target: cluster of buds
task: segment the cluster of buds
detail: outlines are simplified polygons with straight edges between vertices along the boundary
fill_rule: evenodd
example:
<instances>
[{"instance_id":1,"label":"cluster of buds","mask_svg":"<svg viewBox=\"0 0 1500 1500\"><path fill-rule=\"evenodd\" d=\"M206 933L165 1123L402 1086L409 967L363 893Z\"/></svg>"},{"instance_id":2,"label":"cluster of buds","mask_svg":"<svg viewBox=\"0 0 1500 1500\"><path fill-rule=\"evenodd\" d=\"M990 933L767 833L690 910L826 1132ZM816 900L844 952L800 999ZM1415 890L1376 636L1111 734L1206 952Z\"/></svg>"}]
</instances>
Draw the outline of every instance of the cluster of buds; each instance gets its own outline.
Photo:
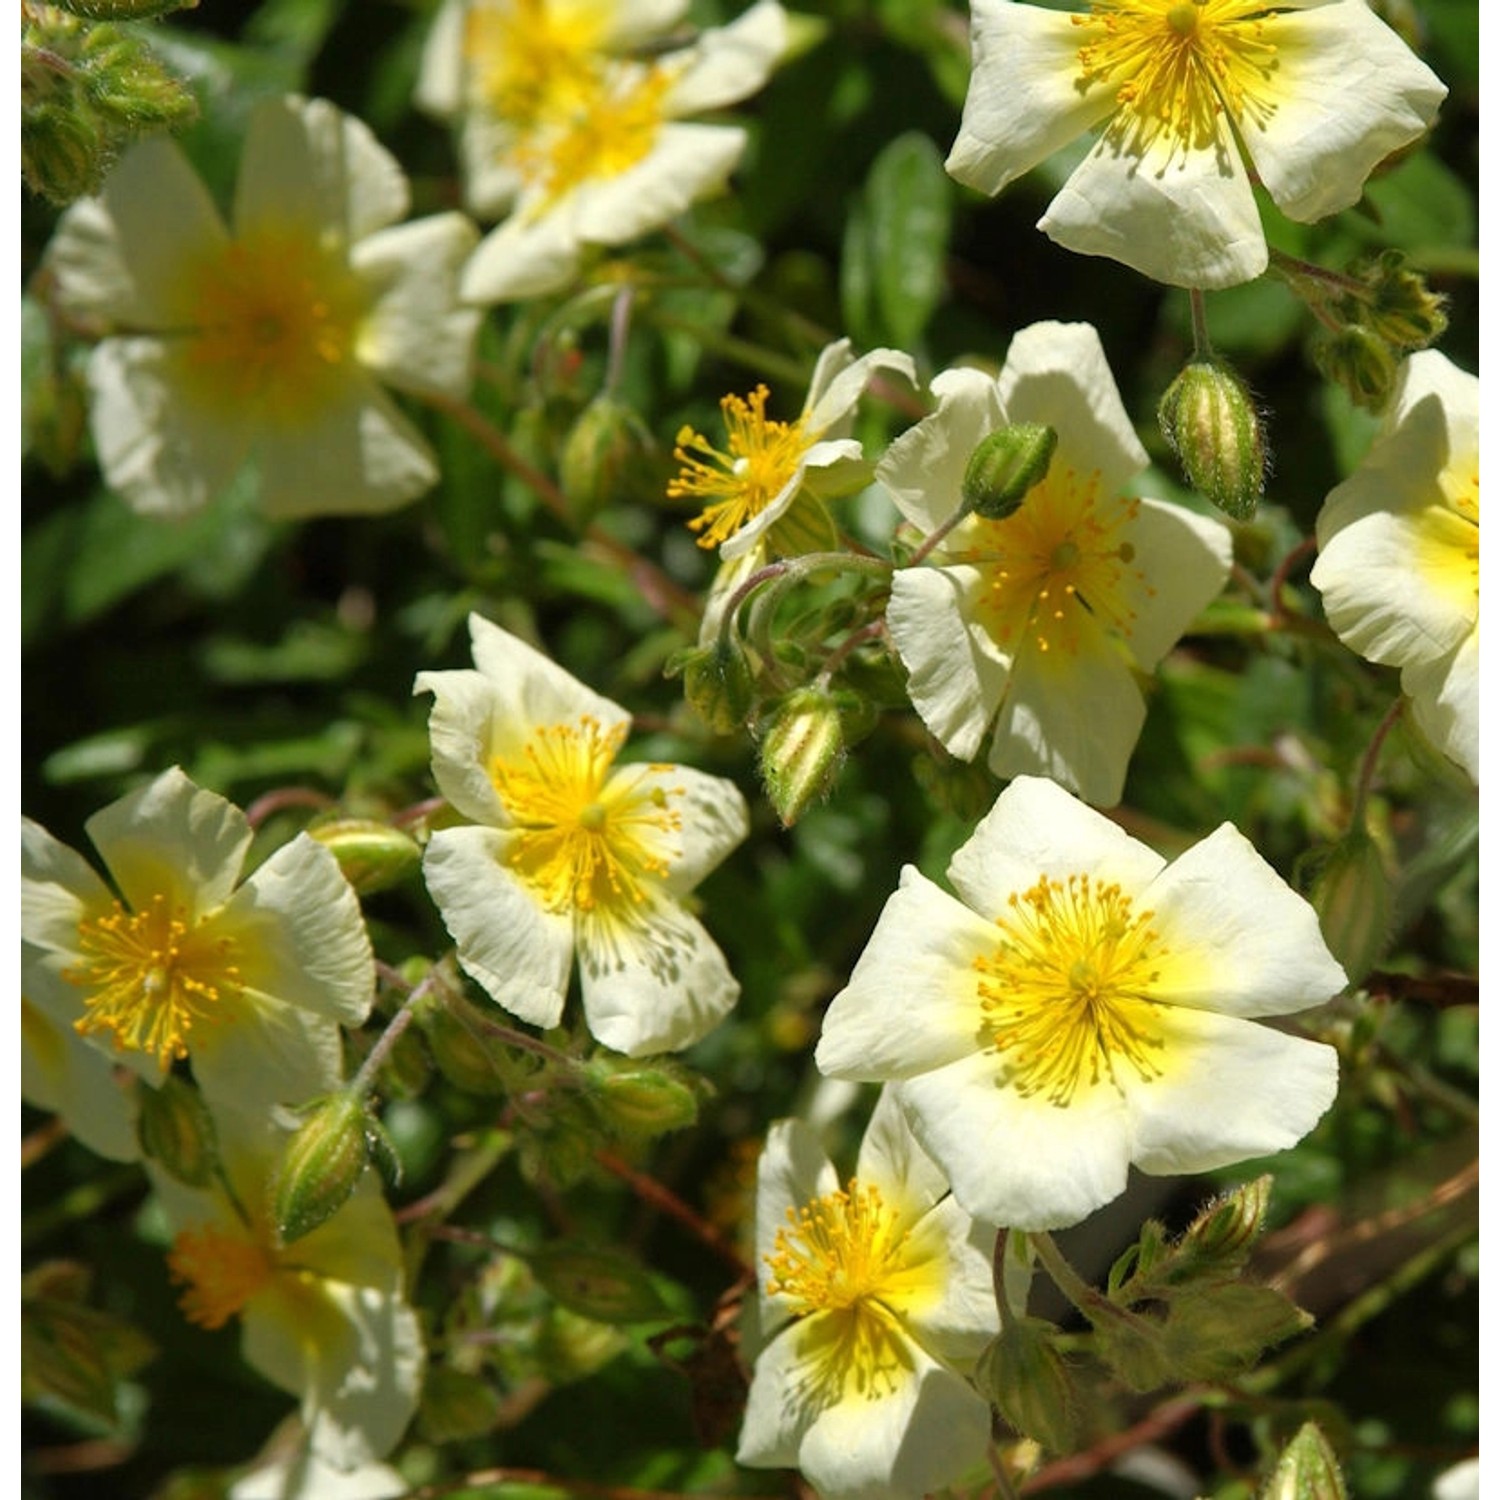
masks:
<instances>
[{"instance_id":1,"label":"cluster of buds","mask_svg":"<svg viewBox=\"0 0 1500 1500\"><path fill-rule=\"evenodd\" d=\"M112 161L129 141L153 130L183 127L197 116L197 103L185 85L164 69L136 37L109 23L155 17L197 0L66 0L60 5L23 0L21 74L23 180L31 191L61 205L97 190Z\"/></svg>"}]
</instances>

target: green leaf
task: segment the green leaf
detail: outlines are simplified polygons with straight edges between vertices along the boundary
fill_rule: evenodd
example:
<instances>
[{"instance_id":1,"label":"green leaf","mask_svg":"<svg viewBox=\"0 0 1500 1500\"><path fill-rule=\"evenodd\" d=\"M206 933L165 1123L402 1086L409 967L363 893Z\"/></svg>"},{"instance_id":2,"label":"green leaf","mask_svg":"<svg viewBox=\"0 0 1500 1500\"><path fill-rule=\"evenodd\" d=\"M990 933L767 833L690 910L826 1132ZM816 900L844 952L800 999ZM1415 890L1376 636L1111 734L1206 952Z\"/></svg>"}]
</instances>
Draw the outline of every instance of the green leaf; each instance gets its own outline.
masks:
<instances>
[{"instance_id":1,"label":"green leaf","mask_svg":"<svg viewBox=\"0 0 1500 1500\"><path fill-rule=\"evenodd\" d=\"M945 267L952 220L952 202L949 184L938 149L927 135L912 130L896 138L877 156L866 186L869 233L869 252L873 265L875 299L881 325L898 348L914 345L942 297L946 286Z\"/></svg>"},{"instance_id":2,"label":"green leaf","mask_svg":"<svg viewBox=\"0 0 1500 1500\"><path fill-rule=\"evenodd\" d=\"M559 1303L584 1316L605 1323L632 1323L670 1316L670 1310L651 1284L643 1268L631 1257L613 1249L582 1245L551 1244L530 1262L537 1279Z\"/></svg>"}]
</instances>

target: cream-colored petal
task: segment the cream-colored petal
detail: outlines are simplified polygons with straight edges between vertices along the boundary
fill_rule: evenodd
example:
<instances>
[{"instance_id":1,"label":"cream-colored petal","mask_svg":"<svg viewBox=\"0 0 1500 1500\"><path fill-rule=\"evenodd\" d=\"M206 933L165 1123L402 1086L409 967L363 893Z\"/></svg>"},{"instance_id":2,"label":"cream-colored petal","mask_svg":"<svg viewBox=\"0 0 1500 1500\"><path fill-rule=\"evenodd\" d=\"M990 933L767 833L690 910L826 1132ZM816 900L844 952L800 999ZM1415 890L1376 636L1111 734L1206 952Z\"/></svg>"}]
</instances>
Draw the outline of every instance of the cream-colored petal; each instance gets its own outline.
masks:
<instances>
[{"instance_id":1,"label":"cream-colored petal","mask_svg":"<svg viewBox=\"0 0 1500 1500\"><path fill-rule=\"evenodd\" d=\"M84 826L126 900L139 911L157 894L167 894L174 904L186 905L189 918L194 921L222 906L234 889L253 835L242 811L217 794L195 785L179 768L174 767L94 814Z\"/></svg>"},{"instance_id":2,"label":"cream-colored petal","mask_svg":"<svg viewBox=\"0 0 1500 1500\"><path fill-rule=\"evenodd\" d=\"M880 1093L861 1142L855 1174L859 1182L880 1188L882 1200L912 1227L949 1192L945 1174L919 1146L890 1087Z\"/></svg>"},{"instance_id":3,"label":"cream-colored petal","mask_svg":"<svg viewBox=\"0 0 1500 1500\"><path fill-rule=\"evenodd\" d=\"M244 417L220 415L186 395L194 377L182 350L154 337L107 339L91 353L86 373L90 390L90 422L99 464L107 483L140 514L172 519L185 517L214 500L241 468L250 448L252 427Z\"/></svg>"},{"instance_id":4,"label":"cream-colored petal","mask_svg":"<svg viewBox=\"0 0 1500 1500\"><path fill-rule=\"evenodd\" d=\"M236 186L234 224L237 236L261 227L282 228L291 223L315 227L328 243L348 247L366 236L403 218L409 209L409 188L400 166L361 120L346 114L327 101L286 96L261 102L251 116Z\"/></svg>"},{"instance_id":5,"label":"cream-colored petal","mask_svg":"<svg viewBox=\"0 0 1500 1500\"><path fill-rule=\"evenodd\" d=\"M919 1298L897 1309L916 1339L928 1353L962 1371L968 1371L998 1330L994 1277L995 1227L973 1219L949 1192L912 1230L910 1259L914 1260L930 1247L934 1262L942 1266L936 1298ZM1030 1276L1008 1274L1008 1288L1013 1307L1024 1308ZM933 1167L947 1187L945 1174L933 1163ZM905 1116L898 1103L896 1112Z\"/></svg>"},{"instance_id":6,"label":"cream-colored petal","mask_svg":"<svg viewBox=\"0 0 1500 1500\"><path fill-rule=\"evenodd\" d=\"M686 64L683 74L672 83L665 106L678 117L716 109L738 102L762 87L787 47L787 16L777 0L760 0L728 25L707 30L682 59Z\"/></svg>"},{"instance_id":7,"label":"cream-colored petal","mask_svg":"<svg viewBox=\"0 0 1500 1500\"><path fill-rule=\"evenodd\" d=\"M945 167L959 182L993 195L1106 117L1115 106L1107 87L1081 86L1078 58L1079 34L1068 14L1008 0L973 0L971 32L973 68L959 132Z\"/></svg>"},{"instance_id":8,"label":"cream-colored petal","mask_svg":"<svg viewBox=\"0 0 1500 1500\"><path fill-rule=\"evenodd\" d=\"M424 880L457 947L459 963L501 1007L528 1023L546 1028L559 1024L563 1010L574 951L573 916L547 911L504 862L514 836L481 826L442 830L432 836L424 855Z\"/></svg>"},{"instance_id":9,"label":"cream-colored petal","mask_svg":"<svg viewBox=\"0 0 1500 1500\"><path fill-rule=\"evenodd\" d=\"M436 483L440 475L436 459L425 438L369 377L351 377L333 404L310 413L307 424L292 428L281 426L261 433L256 452L261 473L263 510L274 518L289 519L320 515L352 515L382 513L409 503Z\"/></svg>"},{"instance_id":10,"label":"cream-colored petal","mask_svg":"<svg viewBox=\"0 0 1500 1500\"><path fill-rule=\"evenodd\" d=\"M1177 152L1164 140L1138 159L1103 137L1053 200L1038 226L1059 245L1079 253L1108 256L1161 283L1215 290L1253 280L1267 268L1268 253L1253 193L1237 148L1221 122L1217 148Z\"/></svg>"},{"instance_id":11,"label":"cream-colored petal","mask_svg":"<svg viewBox=\"0 0 1500 1500\"><path fill-rule=\"evenodd\" d=\"M1076 611L1076 649L1043 653L1027 642L1015 657L1008 691L998 713L988 764L998 776L1046 775L1096 806L1114 806L1121 798L1128 763L1145 719L1145 704L1128 663L1116 642L1083 610Z\"/></svg>"},{"instance_id":12,"label":"cream-colored petal","mask_svg":"<svg viewBox=\"0 0 1500 1500\"><path fill-rule=\"evenodd\" d=\"M1120 597L1133 616L1126 640L1131 655L1141 669L1151 672L1202 611L1222 592L1232 560L1232 540L1228 528L1218 521L1160 501L1143 498L1127 535L1139 567L1125 570L1118 586Z\"/></svg>"},{"instance_id":13,"label":"cream-colored petal","mask_svg":"<svg viewBox=\"0 0 1500 1500\"><path fill-rule=\"evenodd\" d=\"M577 949L584 1009L591 1033L606 1046L633 1057L679 1050L698 1041L723 1020L741 991L723 956L700 922L664 893L652 890L624 921L611 912L580 913L577 919Z\"/></svg>"},{"instance_id":14,"label":"cream-colored petal","mask_svg":"<svg viewBox=\"0 0 1500 1500\"><path fill-rule=\"evenodd\" d=\"M1263 21L1265 37L1275 45L1275 68L1270 80L1274 102L1267 111L1242 111L1235 121L1260 178L1279 207L1288 217L1309 223L1358 202L1370 172L1387 156L1420 137L1430 125L1448 88L1362 0L1342 1L1268 16Z\"/></svg>"},{"instance_id":15,"label":"cream-colored petal","mask_svg":"<svg viewBox=\"0 0 1500 1500\"><path fill-rule=\"evenodd\" d=\"M1151 909L1163 951L1151 990L1153 1000L1243 1017L1287 1014L1326 1002L1345 988L1345 976L1323 942L1316 913L1307 901L1290 889L1239 831L1227 822L1173 861L1138 898L1137 907Z\"/></svg>"},{"instance_id":16,"label":"cream-colored petal","mask_svg":"<svg viewBox=\"0 0 1500 1500\"><path fill-rule=\"evenodd\" d=\"M212 920L213 932L232 941L244 986L255 993L357 1029L367 1019L374 996L374 960L359 901L329 849L304 833L268 857Z\"/></svg>"},{"instance_id":17,"label":"cream-colored petal","mask_svg":"<svg viewBox=\"0 0 1500 1500\"><path fill-rule=\"evenodd\" d=\"M891 495L902 515L928 535L959 509L966 467L979 444L1005 421L995 380L978 369L954 368L936 377L929 388L938 401L937 410L894 440L877 466L876 477Z\"/></svg>"},{"instance_id":18,"label":"cream-colored petal","mask_svg":"<svg viewBox=\"0 0 1500 1500\"><path fill-rule=\"evenodd\" d=\"M432 772L441 793L460 814L476 822L499 827L511 826L511 818L498 794L490 773L494 724L502 722L509 704L494 681L476 670L422 671L415 681L413 693L431 692L435 697L428 717Z\"/></svg>"},{"instance_id":19,"label":"cream-colored petal","mask_svg":"<svg viewBox=\"0 0 1500 1500\"><path fill-rule=\"evenodd\" d=\"M901 1079L952 1063L975 1050L981 1022L975 959L994 950L995 928L910 866L905 866L899 887L888 899L846 987L835 996L826 1013L816 1053L817 1066L826 1075L859 1080Z\"/></svg>"},{"instance_id":20,"label":"cream-colored petal","mask_svg":"<svg viewBox=\"0 0 1500 1500\"><path fill-rule=\"evenodd\" d=\"M804 409L803 419L810 434L821 439L846 438L851 427L859 398L877 373L896 373L915 386L917 380L914 362L905 352L884 348L875 349L857 359L849 358L849 341L842 339L822 352L815 368Z\"/></svg>"},{"instance_id":21,"label":"cream-colored petal","mask_svg":"<svg viewBox=\"0 0 1500 1500\"><path fill-rule=\"evenodd\" d=\"M731 781L679 765L633 765L620 766L611 780L626 777L635 797L652 800L659 791L667 807L680 816L681 825L675 836L679 850L663 878L663 888L676 897L686 896L746 838L749 830L749 810L743 795Z\"/></svg>"},{"instance_id":22,"label":"cream-colored petal","mask_svg":"<svg viewBox=\"0 0 1500 1500\"><path fill-rule=\"evenodd\" d=\"M465 76L464 33L470 0L441 0L423 46L412 100L421 110L440 119L449 119L459 113L465 101Z\"/></svg>"},{"instance_id":23,"label":"cream-colored petal","mask_svg":"<svg viewBox=\"0 0 1500 1500\"><path fill-rule=\"evenodd\" d=\"M77 951L79 921L89 913L109 909L112 899L110 891L88 861L33 820L22 817L21 890L21 934L24 942L41 950L73 956Z\"/></svg>"},{"instance_id":24,"label":"cream-colored petal","mask_svg":"<svg viewBox=\"0 0 1500 1500\"><path fill-rule=\"evenodd\" d=\"M1013 1086L1000 1086L1001 1066L995 1055L977 1051L948 1065L899 1082L898 1095L923 1146L947 1170L957 1200L971 1215L987 1223L1028 1230L1063 1228L1077 1222L1118 1195L1125 1187L1131 1149L1128 1113L1123 1099L1107 1084L1078 1092L1065 1108L1019 1094Z\"/></svg>"},{"instance_id":25,"label":"cream-colored petal","mask_svg":"<svg viewBox=\"0 0 1500 1500\"><path fill-rule=\"evenodd\" d=\"M135 1161L140 1154L135 1131L136 1108L134 1086L117 1078L112 1060L78 1036L70 1025L59 1024L30 1003L23 994L21 1003L20 1096L33 1106L59 1115L73 1135L96 1154L117 1161Z\"/></svg>"},{"instance_id":26,"label":"cream-colored petal","mask_svg":"<svg viewBox=\"0 0 1500 1500\"><path fill-rule=\"evenodd\" d=\"M543 296L565 289L575 277L583 250L571 211L566 204L533 218L523 203L503 224L483 238L463 271L460 294L465 301L485 305ZM471 204L477 212L483 212L479 205Z\"/></svg>"},{"instance_id":27,"label":"cream-colored petal","mask_svg":"<svg viewBox=\"0 0 1500 1500\"><path fill-rule=\"evenodd\" d=\"M895 574L885 620L891 639L908 673L907 693L925 725L952 755L970 761L976 756L1008 687L1011 661L978 622L977 600L987 586L981 570L967 565L904 568Z\"/></svg>"},{"instance_id":28,"label":"cream-colored petal","mask_svg":"<svg viewBox=\"0 0 1500 1500\"><path fill-rule=\"evenodd\" d=\"M777 1235L789 1222L788 1216L809 1203L839 1189L839 1178L815 1131L803 1121L787 1119L771 1124L757 1169L755 1236L760 1334L769 1336L788 1318L788 1298L767 1295L767 1259L776 1249Z\"/></svg>"},{"instance_id":29,"label":"cream-colored petal","mask_svg":"<svg viewBox=\"0 0 1500 1500\"><path fill-rule=\"evenodd\" d=\"M1150 1023L1161 1041L1162 1076L1145 1081L1127 1067L1117 1068L1116 1076L1129 1101L1133 1127L1133 1162L1145 1172L1165 1175L1206 1171L1289 1148L1307 1134L1332 1104L1338 1085L1338 1055L1331 1046L1285 1034L1254 1021L1172 1006L1156 1012Z\"/></svg>"},{"instance_id":30,"label":"cream-colored petal","mask_svg":"<svg viewBox=\"0 0 1500 1500\"><path fill-rule=\"evenodd\" d=\"M267 1110L276 1105L297 1106L337 1088L343 1076L342 1042L337 1025L331 1020L257 994L245 996L225 1006L220 1017L195 1025L188 1037L193 1074L204 1095L214 1105L226 1104L246 1110ZM156 1059L149 1055L144 1060L154 1068ZM160 1081L159 1069L151 1082Z\"/></svg>"},{"instance_id":31,"label":"cream-colored petal","mask_svg":"<svg viewBox=\"0 0 1500 1500\"><path fill-rule=\"evenodd\" d=\"M336 1468L308 1450L301 1450L284 1457L279 1457L239 1479L228 1490L229 1500L399 1500L410 1493L410 1483L395 1469L381 1463L367 1463L348 1470Z\"/></svg>"},{"instance_id":32,"label":"cream-colored petal","mask_svg":"<svg viewBox=\"0 0 1500 1500\"><path fill-rule=\"evenodd\" d=\"M373 304L358 333L357 358L377 378L401 390L462 398L472 383L474 342L482 317L480 310L458 304L458 280L461 269L477 243L477 231L465 215L449 212L371 234L352 251L351 263L362 284L371 292Z\"/></svg>"},{"instance_id":33,"label":"cream-colored petal","mask_svg":"<svg viewBox=\"0 0 1500 1500\"><path fill-rule=\"evenodd\" d=\"M1404 668L1402 674L1402 690L1409 696L1411 709L1417 723L1427 738L1467 772L1477 786L1479 780L1480 748L1479 635L1477 628L1447 657Z\"/></svg>"},{"instance_id":34,"label":"cream-colored petal","mask_svg":"<svg viewBox=\"0 0 1500 1500\"><path fill-rule=\"evenodd\" d=\"M947 874L957 893L975 912L992 919L1006 912L1011 895L1026 891L1044 876L1062 880L1085 871L1100 882L1118 884L1127 895L1143 888L1166 866L1160 856L1051 780L1027 775L1018 777L1002 793L963 846L954 853Z\"/></svg>"},{"instance_id":35,"label":"cream-colored petal","mask_svg":"<svg viewBox=\"0 0 1500 1500\"><path fill-rule=\"evenodd\" d=\"M502 218L524 191L527 179L520 165L521 155L517 130L510 122L492 117L481 107L474 107L464 116L458 143L464 182L464 201L469 211L486 222Z\"/></svg>"}]
</instances>

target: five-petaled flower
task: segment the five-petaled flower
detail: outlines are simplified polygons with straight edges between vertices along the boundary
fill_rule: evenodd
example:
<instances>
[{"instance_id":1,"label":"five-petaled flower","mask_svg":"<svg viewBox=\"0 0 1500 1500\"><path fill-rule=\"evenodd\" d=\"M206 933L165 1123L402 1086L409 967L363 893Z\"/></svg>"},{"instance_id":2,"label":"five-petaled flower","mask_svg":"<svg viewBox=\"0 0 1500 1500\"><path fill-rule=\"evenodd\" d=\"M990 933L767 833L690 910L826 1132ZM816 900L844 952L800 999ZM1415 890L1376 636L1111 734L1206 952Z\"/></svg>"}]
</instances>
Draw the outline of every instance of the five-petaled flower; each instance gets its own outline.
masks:
<instances>
[{"instance_id":1,"label":"five-petaled flower","mask_svg":"<svg viewBox=\"0 0 1500 1500\"><path fill-rule=\"evenodd\" d=\"M169 516L192 512L226 488L248 456L258 461L261 506L276 517L385 511L405 503L435 483L439 473L431 448L382 387L446 398L466 394L480 313L457 303L458 274L478 235L465 216L451 212L403 224L410 192L399 167L363 124L325 101L290 98L266 101L252 113L237 183L231 232L176 144L161 137L137 144L110 173L99 198L75 205L64 218L47 254L63 311L105 333L89 361L92 429L104 477L139 511Z\"/></svg>"},{"instance_id":2,"label":"five-petaled flower","mask_svg":"<svg viewBox=\"0 0 1500 1500\"><path fill-rule=\"evenodd\" d=\"M1126 415L1095 329L1085 324L1039 323L1016 334L998 380L972 369L952 369L932 381L938 409L891 445L876 472L906 518L928 534L950 521L961 505L963 476L971 454L990 433L1010 423L1043 423L1059 435L1049 469L1018 510L1001 521L968 514L938 543L925 564L896 571L887 618L889 633L909 673L910 699L929 729L954 756L971 761L994 725L989 764L998 776L1045 773L1099 806L1117 803L1146 709L1134 672L1150 672L1225 583L1232 548L1224 525L1163 502L1119 493L1148 460Z\"/></svg>"},{"instance_id":3,"label":"five-petaled flower","mask_svg":"<svg viewBox=\"0 0 1500 1500\"><path fill-rule=\"evenodd\" d=\"M1401 683L1421 730L1477 783L1479 767L1479 381L1435 351L1421 351L1407 361L1385 418L1384 431L1353 475L1329 494L1317 522L1319 557L1311 575L1332 626L1344 642L1372 662L1401 667Z\"/></svg>"},{"instance_id":4,"label":"five-petaled flower","mask_svg":"<svg viewBox=\"0 0 1500 1500\"><path fill-rule=\"evenodd\" d=\"M762 87L786 46L786 17L776 0L762 0L729 25L705 31L690 45L641 56L627 55L628 48L651 42L677 21L685 7L665 0L640 6L575 4L565 0L474 0L441 9L425 54L418 98L435 115L460 118L467 201L477 215L505 220L484 239L463 273L462 296L473 302L492 303L551 293L568 287L589 246L619 246L657 228L724 183L744 152L748 135L738 126L696 123L686 118L737 102Z\"/></svg>"},{"instance_id":5,"label":"five-petaled flower","mask_svg":"<svg viewBox=\"0 0 1500 1500\"><path fill-rule=\"evenodd\" d=\"M147 1168L175 1235L166 1261L186 1319L210 1331L240 1319L245 1360L274 1384L301 1398L301 1416L314 1455L337 1470L350 1470L382 1457L396 1445L415 1410L424 1360L419 1322L404 1298L404 1260L393 1217L370 1173L326 1223L284 1247L264 1214L268 1184L291 1133L263 1111L248 1112L222 1105L214 1109L217 1150L223 1176L207 1189L190 1188L150 1162Z\"/></svg>"},{"instance_id":6,"label":"five-petaled flower","mask_svg":"<svg viewBox=\"0 0 1500 1500\"><path fill-rule=\"evenodd\" d=\"M998 1327L993 1278L994 1230L975 1223L950 1194L944 1175L915 1142L888 1089L880 1097L863 1141L854 1177L842 1187L813 1130L801 1121L784 1120L771 1127L758 1171L759 1335L766 1341L756 1359L737 1459L755 1467L798 1467L821 1495L866 1500L916 1500L982 1463L990 1428L989 1409L965 1376ZM1007 1293L1013 1306L1023 1307L1029 1273L1024 1263L1006 1263Z\"/></svg>"},{"instance_id":7,"label":"five-petaled flower","mask_svg":"<svg viewBox=\"0 0 1500 1500\"><path fill-rule=\"evenodd\" d=\"M946 165L956 179L992 195L1095 126L1101 136L1052 202L1039 225L1058 244L1079 252L1109 256L1162 283L1213 289L1251 280L1266 269L1268 255L1251 181L1256 178L1289 218L1312 222L1356 203L1373 168L1427 130L1447 89L1362 0L1097 0L1082 14L1002 0L973 0L973 72L959 134Z\"/></svg>"},{"instance_id":8,"label":"five-petaled flower","mask_svg":"<svg viewBox=\"0 0 1500 1500\"><path fill-rule=\"evenodd\" d=\"M343 1071L338 1025L361 1026L373 1001L374 971L370 945L357 899L328 850L304 834L276 851L242 884L238 882L253 833L240 810L173 769L93 815L85 826L113 878L112 890L83 858L30 819L22 819L23 986L28 1003L53 1023L67 1026L154 1085L176 1059L187 1057L206 1095L245 1105L302 1102L336 1082Z\"/></svg>"},{"instance_id":9,"label":"five-petaled flower","mask_svg":"<svg viewBox=\"0 0 1500 1500\"><path fill-rule=\"evenodd\" d=\"M615 764L631 724L626 711L586 687L530 646L478 616L469 617L476 670L422 672L415 688L435 695L430 720L433 774L447 801L473 824L434 833L423 860L426 882L457 945L460 964L507 1010L536 1026L555 1027L562 1016L575 951L581 968L583 1008L593 1035L616 1051L638 1055L686 1047L722 1020L740 992L724 958L683 900L748 832L748 809L734 784L676 764Z\"/></svg>"},{"instance_id":10,"label":"five-petaled flower","mask_svg":"<svg viewBox=\"0 0 1500 1500\"><path fill-rule=\"evenodd\" d=\"M1052 783L1027 777L1008 786L947 869L958 900L908 865L846 987L830 1004L816 1056L822 1072L838 1078L890 1081L920 1143L948 1174L959 1202L978 1218L1020 1229L1052 1229L1075 1223L1122 1192L1130 1164L1155 1175L1204 1171L1290 1147L1314 1126L1337 1092L1337 1057L1332 1047L1258 1024L1258 1019L1319 1005L1344 988L1345 976L1326 948L1314 913L1227 822L1170 864Z\"/></svg>"}]
</instances>

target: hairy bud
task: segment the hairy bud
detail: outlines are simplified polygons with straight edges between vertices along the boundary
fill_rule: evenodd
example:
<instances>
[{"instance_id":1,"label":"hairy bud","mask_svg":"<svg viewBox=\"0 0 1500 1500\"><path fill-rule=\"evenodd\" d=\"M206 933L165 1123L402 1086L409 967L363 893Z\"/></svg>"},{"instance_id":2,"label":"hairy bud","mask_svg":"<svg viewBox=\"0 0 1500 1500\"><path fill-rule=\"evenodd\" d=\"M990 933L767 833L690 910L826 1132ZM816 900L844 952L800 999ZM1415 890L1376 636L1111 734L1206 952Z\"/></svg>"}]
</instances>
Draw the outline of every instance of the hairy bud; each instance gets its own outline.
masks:
<instances>
[{"instance_id":1,"label":"hairy bud","mask_svg":"<svg viewBox=\"0 0 1500 1500\"><path fill-rule=\"evenodd\" d=\"M990 434L975 448L968 461L962 483L962 495L966 508L992 520L1004 519L1019 509L1027 493L1045 478L1057 444L1057 432L1049 426L1026 423L1008 426Z\"/></svg>"},{"instance_id":2,"label":"hairy bud","mask_svg":"<svg viewBox=\"0 0 1500 1500\"><path fill-rule=\"evenodd\" d=\"M212 1179L218 1160L216 1131L211 1114L197 1087L170 1073L157 1088L140 1088L137 1134L143 1156L159 1163L172 1177L193 1187L205 1187Z\"/></svg>"},{"instance_id":3,"label":"hairy bud","mask_svg":"<svg viewBox=\"0 0 1500 1500\"><path fill-rule=\"evenodd\" d=\"M327 1221L351 1196L369 1160L368 1129L374 1123L368 1119L363 1100L353 1093L342 1093L325 1098L313 1105L285 1150L271 1183L272 1219L283 1245L292 1243Z\"/></svg>"},{"instance_id":4,"label":"hairy bud","mask_svg":"<svg viewBox=\"0 0 1500 1500\"><path fill-rule=\"evenodd\" d=\"M1314 362L1325 377L1342 387L1356 404L1366 409L1377 410L1385 405L1393 388L1397 374L1397 358L1383 338L1365 326L1356 323L1346 325L1336 332L1323 335L1313 345Z\"/></svg>"},{"instance_id":5,"label":"hairy bud","mask_svg":"<svg viewBox=\"0 0 1500 1500\"><path fill-rule=\"evenodd\" d=\"M744 647L731 635L720 637L713 646L698 649L690 653L682 666L684 693L687 700L709 728L720 734L732 733L746 723L754 703L754 677Z\"/></svg>"},{"instance_id":6,"label":"hairy bud","mask_svg":"<svg viewBox=\"0 0 1500 1500\"><path fill-rule=\"evenodd\" d=\"M1283 1451L1269 1480L1259 1500L1346 1500L1347 1493L1336 1457L1325 1436L1316 1424L1310 1421L1303 1425Z\"/></svg>"},{"instance_id":7,"label":"hairy bud","mask_svg":"<svg viewBox=\"0 0 1500 1500\"><path fill-rule=\"evenodd\" d=\"M838 778L847 744L840 703L835 695L810 685L787 694L766 718L760 746L760 770L767 794L784 827L791 827L814 802L827 795Z\"/></svg>"},{"instance_id":8,"label":"hairy bud","mask_svg":"<svg viewBox=\"0 0 1500 1500\"><path fill-rule=\"evenodd\" d=\"M1310 895L1325 941L1351 981L1356 983L1373 969L1389 943L1393 919L1391 886L1381 853L1370 835L1363 828L1353 830L1329 851L1318 872Z\"/></svg>"},{"instance_id":9,"label":"hairy bud","mask_svg":"<svg viewBox=\"0 0 1500 1500\"><path fill-rule=\"evenodd\" d=\"M1162 433L1180 461L1190 484L1233 520L1251 520L1264 489L1267 458L1261 419L1246 384L1230 367L1215 359L1194 359L1180 372L1163 397L1157 412Z\"/></svg>"}]
</instances>

